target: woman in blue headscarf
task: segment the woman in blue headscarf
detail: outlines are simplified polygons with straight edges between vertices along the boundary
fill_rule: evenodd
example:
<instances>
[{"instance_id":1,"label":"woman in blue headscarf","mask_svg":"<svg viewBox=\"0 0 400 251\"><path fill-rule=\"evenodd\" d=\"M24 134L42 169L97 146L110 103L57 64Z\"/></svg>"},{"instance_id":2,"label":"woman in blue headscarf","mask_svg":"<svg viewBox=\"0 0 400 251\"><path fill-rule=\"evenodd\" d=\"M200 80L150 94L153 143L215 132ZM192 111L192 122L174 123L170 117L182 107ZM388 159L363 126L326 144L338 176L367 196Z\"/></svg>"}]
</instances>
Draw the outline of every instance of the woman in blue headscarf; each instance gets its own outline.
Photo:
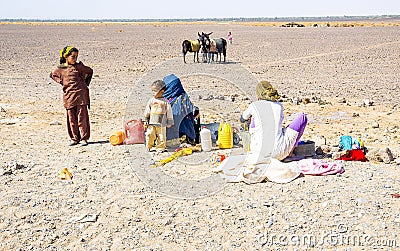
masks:
<instances>
[{"instance_id":1,"label":"woman in blue headscarf","mask_svg":"<svg viewBox=\"0 0 400 251\"><path fill-rule=\"evenodd\" d=\"M171 105L174 119L174 126L167 128L167 140L179 138L186 134L186 139L188 143L194 144L196 136L194 125L194 117L193 115L194 107L183 87L179 78L173 74L171 74L163 78L163 80L166 84L166 89L163 95L168 100Z\"/></svg>"}]
</instances>

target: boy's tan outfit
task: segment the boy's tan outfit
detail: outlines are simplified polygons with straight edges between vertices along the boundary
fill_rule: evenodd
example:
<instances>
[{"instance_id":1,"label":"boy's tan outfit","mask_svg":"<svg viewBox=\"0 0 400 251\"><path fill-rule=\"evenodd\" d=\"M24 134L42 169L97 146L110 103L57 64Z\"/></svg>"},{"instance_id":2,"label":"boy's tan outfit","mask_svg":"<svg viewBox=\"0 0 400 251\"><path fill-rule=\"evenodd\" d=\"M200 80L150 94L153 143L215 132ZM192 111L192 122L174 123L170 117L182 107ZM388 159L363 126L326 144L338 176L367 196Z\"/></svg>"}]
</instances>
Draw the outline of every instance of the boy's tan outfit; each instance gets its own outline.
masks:
<instances>
[{"instance_id":1,"label":"boy's tan outfit","mask_svg":"<svg viewBox=\"0 0 400 251\"><path fill-rule=\"evenodd\" d=\"M149 151L154 145L157 150L164 151L166 147L166 126L172 126L174 123L171 105L169 103L167 99L163 98L158 98L152 97L148 102L145 109L144 116L146 121L148 121L148 125L147 130L145 134L146 138L146 145ZM157 141L156 146L155 141Z\"/></svg>"}]
</instances>

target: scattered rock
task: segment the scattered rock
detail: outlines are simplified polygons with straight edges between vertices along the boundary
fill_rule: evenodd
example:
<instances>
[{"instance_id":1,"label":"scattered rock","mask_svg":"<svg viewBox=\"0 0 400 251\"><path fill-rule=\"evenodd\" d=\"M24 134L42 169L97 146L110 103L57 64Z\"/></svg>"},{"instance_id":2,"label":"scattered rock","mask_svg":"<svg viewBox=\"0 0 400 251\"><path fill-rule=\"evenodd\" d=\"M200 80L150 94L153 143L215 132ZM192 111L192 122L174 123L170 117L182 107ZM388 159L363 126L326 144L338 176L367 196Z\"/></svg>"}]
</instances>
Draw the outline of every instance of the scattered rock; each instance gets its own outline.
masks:
<instances>
[{"instance_id":1,"label":"scattered rock","mask_svg":"<svg viewBox=\"0 0 400 251\"><path fill-rule=\"evenodd\" d=\"M212 95L208 95L208 96L203 98L203 100L213 100L214 98L214 96Z\"/></svg>"},{"instance_id":2,"label":"scattered rock","mask_svg":"<svg viewBox=\"0 0 400 251\"><path fill-rule=\"evenodd\" d=\"M269 218L269 219L266 226L268 227L266 228L270 228L273 224L274 223L273 218Z\"/></svg>"},{"instance_id":3,"label":"scattered rock","mask_svg":"<svg viewBox=\"0 0 400 251\"><path fill-rule=\"evenodd\" d=\"M0 176L3 175L10 175L16 172L17 170L26 169L27 167L26 165L17 163L18 162L8 162L6 163L0 167Z\"/></svg>"},{"instance_id":4,"label":"scattered rock","mask_svg":"<svg viewBox=\"0 0 400 251\"><path fill-rule=\"evenodd\" d=\"M303 98L302 101L303 104L307 104L311 103L310 99L308 98Z\"/></svg>"},{"instance_id":5,"label":"scattered rock","mask_svg":"<svg viewBox=\"0 0 400 251\"><path fill-rule=\"evenodd\" d=\"M392 153L390 149L386 147L387 148L377 149L368 149L366 156L369 160L377 162L383 162L386 164L388 164L394 161L394 158Z\"/></svg>"},{"instance_id":6,"label":"scattered rock","mask_svg":"<svg viewBox=\"0 0 400 251\"><path fill-rule=\"evenodd\" d=\"M319 155L327 154L331 152L331 147L327 145L320 145L322 146L318 146L316 149L316 154Z\"/></svg>"},{"instance_id":7,"label":"scattered rock","mask_svg":"<svg viewBox=\"0 0 400 251\"><path fill-rule=\"evenodd\" d=\"M61 123L57 120L55 120L51 122L50 125L61 125Z\"/></svg>"},{"instance_id":8,"label":"scattered rock","mask_svg":"<svg viewBox=\"0 0 400 251\"><path fill-rule=\"evenodd\" d=\"M21 120L22 119L16 118L11 118L13 119L7 118L6 119L2 119L0 120L0 124L11 125L15 124Z\"/></svg>"},{"instance_id":9,"label":"scattered rock","mask_svg":"<svg viewBox=\"0 0 400 251\"><path fill-rule=\"evenodd\" d=\"M332 155L332 159L337 159L341 157L341 156L347 152L343 151L340 151L342 152L333 152Z\"/></svg>"},{"instance_id":10,"label":"scattered rock","mask_svg":"<svg viewBox=\"0 0 400 251\"><path fill-rule=\"evenodd\" d=\"M363 106L366 107L373 106L374 102L368 99L364 99L363 102Z\"/></svg>"},{"instance_id":11,"label":"scattered rock","mask_svg":"<svg viewBox=\"0 0 400 251\"><path fill-rule=\"evenodd\" d=\"M380 149L379 152L380 156L382 160L385 164L388 164L394 161L394 158L392 153L390 149L388 148L382 148L384 149Z\"/></svg>"},{"instance_id":12,"label":"scattered rock","mask_svg":"<svg viewBox=\"0 0 400 251\"><path fill-rule=\"evenodd\" d=\"M378 128L380 127L378 126L380 126L378 122L375 121L371 126L371 127L375 129Z\"/></svg>"}]
</instances>

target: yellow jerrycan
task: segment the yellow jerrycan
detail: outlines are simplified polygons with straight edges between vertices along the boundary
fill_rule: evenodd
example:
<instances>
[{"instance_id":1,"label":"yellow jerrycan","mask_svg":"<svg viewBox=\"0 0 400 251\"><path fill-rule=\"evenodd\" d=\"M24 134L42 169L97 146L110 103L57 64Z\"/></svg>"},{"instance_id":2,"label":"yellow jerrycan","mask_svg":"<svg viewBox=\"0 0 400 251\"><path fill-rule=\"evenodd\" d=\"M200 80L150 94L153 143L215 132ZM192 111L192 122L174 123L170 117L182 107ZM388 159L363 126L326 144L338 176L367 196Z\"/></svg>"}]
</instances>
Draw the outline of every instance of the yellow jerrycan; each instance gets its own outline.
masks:
<instances>
[{"instance_id":1,"label":"yellow jerrycan","mask_svg":"<svg viewBox=\"0 0 400 251\"><path fill-rule=\"evenodd\" d=\"M220 123L218 131L218 147L221 149L228 149L233 147L233 131L231 125L227 123Z\"/></svg>"}]
</instances>

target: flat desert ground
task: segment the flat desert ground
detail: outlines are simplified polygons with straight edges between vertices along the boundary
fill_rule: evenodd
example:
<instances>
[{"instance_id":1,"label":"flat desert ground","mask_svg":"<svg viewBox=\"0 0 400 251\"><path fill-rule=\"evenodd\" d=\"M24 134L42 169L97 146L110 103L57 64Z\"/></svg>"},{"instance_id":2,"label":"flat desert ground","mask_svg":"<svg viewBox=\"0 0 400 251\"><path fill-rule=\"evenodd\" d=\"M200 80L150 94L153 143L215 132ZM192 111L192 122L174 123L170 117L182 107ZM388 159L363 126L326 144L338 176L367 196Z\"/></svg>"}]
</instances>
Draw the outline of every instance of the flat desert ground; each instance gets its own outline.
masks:
<instances>
[{"instance_id":1,"label":"flat desert ground","mask_svg":"<svg viewBox=\"0 0 400 251\"><path fill-rule=\"evenodd\" d=\"M394 250L400 246L400 200L390 195L400 192L399 126L400 26L370 27L318 27L288 28L236 23L163 23L141 24L130 23L40 24L0 24L0 110L0 250L315 250ZM149 163L156 157L147 153L142 145L112 146L108 141L109 134L122 129L125 120L139 118L151 93L149 88L150 82L163 77L172 72L180 78L193 103L200 107L203 122L226 121L238 126L240 114L255 97L255 83L259 80L269 80L283 97L286 126L297 112L305 112L310 120L302 138L333 149L339 145L339 136L348 135L362 139L370 153L389 148L395 160L383 162L371 155L368 162L345 162L345 172L340 175L300 177L287 184L267 182L250 185L242 183L218 183L218 175L212 172L213 158L220 150L207 153L195 153L158 168L151 167ZM88 147L69 147L61 86L51 80L48 74L57 66L60 48L71 44L79 49L79 59L94 70L94 77L90 86L91 106L90 112L91 138ZM196 39L198 32L213 32L212 38L226 37L229 30L233 35L233 44L228 44L226 63L194 63L192 53L187 54L187 64L183 63L181 43L186 39ZM72 181L60 180L59 174L64 167L73 173ZM237 146L230 151L223 151L228 155L243 150ZM326 160L335 161L327 155Z\"/></svg>"}]
</instances>

